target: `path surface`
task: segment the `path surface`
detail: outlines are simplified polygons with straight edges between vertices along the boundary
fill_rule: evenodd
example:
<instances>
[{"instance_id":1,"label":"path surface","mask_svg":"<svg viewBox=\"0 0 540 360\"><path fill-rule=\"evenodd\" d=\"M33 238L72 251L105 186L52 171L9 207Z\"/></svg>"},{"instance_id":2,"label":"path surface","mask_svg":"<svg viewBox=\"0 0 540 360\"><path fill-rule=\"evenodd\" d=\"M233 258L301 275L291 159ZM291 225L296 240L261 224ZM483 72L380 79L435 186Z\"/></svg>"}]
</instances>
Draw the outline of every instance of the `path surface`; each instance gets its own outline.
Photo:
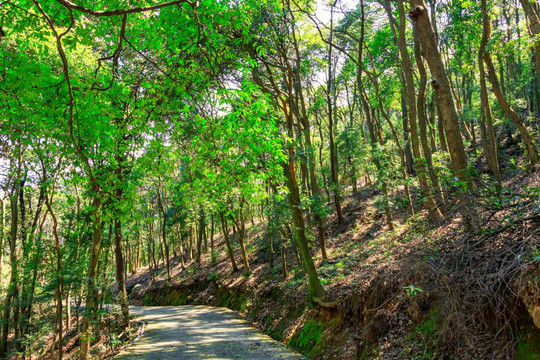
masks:
<instances>
[{"instance_id":1,"label":"path surface","mask_svg":"<svg viewBox=\"0 0 540 360\"><path fill-rule=\"evenodd\" d=\"M280 343L261 333L243 320L234 312L228 309L205 306L169 306L165 307L130 307L131 313L135 315L137 320L144 320L146 324L144 335L114 359L145 359L149 360L194 359L243 359L247 360L270 359L305 359L293 353Z\"/></svg>"}]
</instances>

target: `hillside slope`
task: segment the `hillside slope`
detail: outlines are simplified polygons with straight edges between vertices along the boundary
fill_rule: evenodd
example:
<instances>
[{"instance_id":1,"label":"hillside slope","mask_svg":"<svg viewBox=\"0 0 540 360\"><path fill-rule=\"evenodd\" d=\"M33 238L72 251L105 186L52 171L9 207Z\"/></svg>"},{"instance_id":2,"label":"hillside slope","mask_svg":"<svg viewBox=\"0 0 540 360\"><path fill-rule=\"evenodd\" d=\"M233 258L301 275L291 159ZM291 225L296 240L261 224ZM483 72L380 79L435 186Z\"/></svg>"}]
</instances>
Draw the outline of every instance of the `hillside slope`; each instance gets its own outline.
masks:
<instances>
[{"instance_id":1,"label":"hillside slope","mask_svg":"<svg viewBox=\"0 0 540 360\"><path fill-rule=\"evenodd\" d=\"M306 286L303 273L293 250L287 249L288 276L283 280L278 253L272 268L262 221L249 228L250 259L253 275L247 278L239 272L234 273L224 251L221 236L215 245L220 251L214 264L208 252L204 254L201 266L193 263L182 270L178 258L174 260L173 280L168 284L164 267L155 281L150 281L150 276L144 268L129 278L128 287L132 304L159 305L204 304L228 307L238 311L260 329L311 358L322 359L346 359L459 358L464 359L511 358L533 359L540 355L540 331L534 326L533 315L540 328L540 201L539 196L540 173L530 175L519 177L506 184L509 190L495 199L488 194L489 189L479 189L475 198L477 222L474 232L464 232L458 215L459 203L445 220L435 224L420 214L407 222L397 218L395 232L386 231L382 213L376 207L376 190L364 190L347 198L345 203L346 227L339 230L334 219L330 218L326 225L328 240L328 259L322 263L319 249L313 249L319 272L327 291L324 306L308 307L305 300Z\"/></svg>"}]
</instances>

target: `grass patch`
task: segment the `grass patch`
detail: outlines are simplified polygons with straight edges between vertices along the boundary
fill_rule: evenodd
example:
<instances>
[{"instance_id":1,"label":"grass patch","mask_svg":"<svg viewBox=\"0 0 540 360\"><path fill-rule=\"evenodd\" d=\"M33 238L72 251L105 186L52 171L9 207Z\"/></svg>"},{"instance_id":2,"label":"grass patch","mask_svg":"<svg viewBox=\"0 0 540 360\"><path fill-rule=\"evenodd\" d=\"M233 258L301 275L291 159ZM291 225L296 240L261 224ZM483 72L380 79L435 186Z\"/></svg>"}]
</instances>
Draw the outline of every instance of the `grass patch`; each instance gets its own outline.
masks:
<instances>
[{"instance_id":1,"label":"grass patch","mask_svg":"<svg viewBox=\"0 0 540 360\"><path fill-rule=\"evenodd\" d=\"M540 360L540 332L534 325L530 324L527 328L524 334L521 336L517 346L517 360Z\"/></svg>"}]
</instances>

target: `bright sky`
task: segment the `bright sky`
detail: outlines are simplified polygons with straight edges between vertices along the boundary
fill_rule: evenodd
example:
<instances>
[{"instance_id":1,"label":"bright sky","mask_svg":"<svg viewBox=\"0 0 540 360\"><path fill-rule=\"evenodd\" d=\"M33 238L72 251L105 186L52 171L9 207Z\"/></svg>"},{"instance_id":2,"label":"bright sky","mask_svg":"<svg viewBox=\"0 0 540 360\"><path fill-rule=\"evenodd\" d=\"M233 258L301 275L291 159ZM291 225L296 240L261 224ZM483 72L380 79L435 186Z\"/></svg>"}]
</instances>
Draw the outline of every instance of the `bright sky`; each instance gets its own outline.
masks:
<instances>
[{"instance_id":1,"label":"bright sky","mask_svg":"<svg viewBox=\"0 0 540 360\"><path fill-rule=\"evenodd\" d=\"M342 18L344 13L348 12L355 8L359 2L358 0L337 0L334 10L334 21L338 20ZM316 15L319 20L324 24L328 24L330 20L330 4L336 0L317 0L317 8Z\"/></svg>"}]
</instances>

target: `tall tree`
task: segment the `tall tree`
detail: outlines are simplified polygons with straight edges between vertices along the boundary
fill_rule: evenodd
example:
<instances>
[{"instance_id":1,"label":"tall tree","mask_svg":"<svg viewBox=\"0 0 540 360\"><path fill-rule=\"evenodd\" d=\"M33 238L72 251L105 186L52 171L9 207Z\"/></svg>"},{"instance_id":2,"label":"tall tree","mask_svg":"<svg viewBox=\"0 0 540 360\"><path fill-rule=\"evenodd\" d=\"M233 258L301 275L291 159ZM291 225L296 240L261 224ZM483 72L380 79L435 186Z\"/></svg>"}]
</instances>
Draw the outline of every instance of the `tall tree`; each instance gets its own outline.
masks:
<instances>
[{"instance_id":1,"label":"tall tree","mask_svg":"<svg viewBox=\"0 0 540 360\"><path fill-rule=\"evenodd\" d=\"M424 52L424 55L432 76L431 84L434 90L437 101L437 105L439 110L438 115L442 118L446 137L453 167L460 180L469 184L470 180L467 174L467 160L459 126L459 122L448 78L443 61L438 48L437 39L428 14L428 10L424 0L411 0L412 9L410 10L409 15L412 20L413 24L417 29L418 36Z\"/></svg>"}]
</instances>

